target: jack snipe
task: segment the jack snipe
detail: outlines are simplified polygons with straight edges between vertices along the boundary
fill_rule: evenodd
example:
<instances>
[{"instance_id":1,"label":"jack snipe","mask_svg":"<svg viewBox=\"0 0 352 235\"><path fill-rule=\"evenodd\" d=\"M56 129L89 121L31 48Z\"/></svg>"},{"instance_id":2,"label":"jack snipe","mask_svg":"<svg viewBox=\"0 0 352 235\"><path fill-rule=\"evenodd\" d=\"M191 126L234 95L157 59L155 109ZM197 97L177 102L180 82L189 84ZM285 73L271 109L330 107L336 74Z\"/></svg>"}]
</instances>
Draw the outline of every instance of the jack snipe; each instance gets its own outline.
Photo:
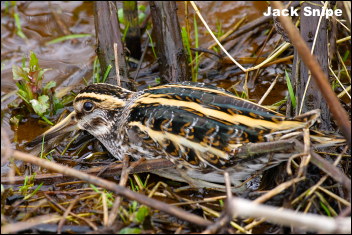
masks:
<instances>
[{"instance_id":1,"label":"jack snipe","mask_svg":"<svg viewBox=\"0 0 352 235\"><path fill-rule=\"evenodd\" d=\"M200 83L187 83L164 85L144 90L140 92L132 92L117 86L105 84L92 84L83 89L74 100L74 112L69 116L75 119L79 128L86 130L98 139L114 157L121 160L126 154L135 159L143 157L148 159L161 158L166 158L184 169L186 174L192 178L215 183L223 182L223 171L227 170L230 174L234 184L239 183L258 171L263 171L287 159L291 155L285 154L275 154L270 157L264 154L248 157L236 157L238 149L245 144L278 140L282 136L312 125L320 115L319 110L313 110L303 115L292 118L288 118L278 113L246 100L241 99L222 89ZM161 171L157 172L166 176L172 171ZM50 130L46 134L57 131L57 126Z\"/></svg>"}]
</instances>

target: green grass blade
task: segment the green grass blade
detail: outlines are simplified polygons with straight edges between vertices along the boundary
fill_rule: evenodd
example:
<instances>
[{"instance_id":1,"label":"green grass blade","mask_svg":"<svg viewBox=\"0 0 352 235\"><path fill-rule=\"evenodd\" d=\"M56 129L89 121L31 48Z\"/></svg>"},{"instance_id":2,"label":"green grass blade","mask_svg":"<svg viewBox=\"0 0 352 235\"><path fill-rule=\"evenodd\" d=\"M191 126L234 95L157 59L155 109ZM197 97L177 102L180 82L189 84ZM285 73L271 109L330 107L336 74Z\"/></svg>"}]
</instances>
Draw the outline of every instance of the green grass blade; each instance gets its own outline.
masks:
<instances>
[{"instance_id":1,"label":"green grass blade","mask_svg":"<svg viewBox=\"0 0 352 235\"><path fill-rule=\"evenodd\" d=\"M152 51L155 58L155 59L159 58L157 56L154 48L154 44L151 36L149 32L148 31L147 29L146 32L148 36L152 46Z\"/></svg>"},{"instance_id":2,"label":"green grass blade","mask_svg":"<svg viewBox=\"0 0 352 235\"><path fill-rule=\"evenodd\" d=\"M195 52L195 56L194 73L194 77L192 79L193 82L197 82L198 76L198 67L199 63L198 52ZM194 14L194 25L195 41L195 48L198 48L199 46L199 40L198 27L196 17Z\"/></svg>"},{"instance_id":3,"label":"green grass blade","mask_svg":"<svg viewBox=\"0 0 352 235\"><path fill-rule=\"evenodd\" d=\"M72 35L68 35L57 38L50 41L46 42L46 45L49 45L57 43L68 40L79 38L85 37L89 37L93 35L90 34L70 34Z\"/></svg>"},{"instance_id":4,"label":"green grass blade","mask_svg":"<svg viewBox=\"0 0 352 235\"><path fill-rule=\"evenodd\" d=\"M106 79L107 79L108 75L109 74L112 67L113 66L109 64L104 74L102 81L102 83L105 83Z\"/></svg>"},{"instance_id":5,"label":"green grass blade","mask_svg":"<svg viewBox=\"0 0 352 235\"><path fill-rule=\"evenodd\" d=\"M297 107L296 106L296 100L292 85L290 79L290 78L286 70L285 71L285 76L286 80L289 93L291 101L293 108Z\"/></svg>"},{"instance_id":6,"label":"green grass blade","mask_svg":"<svg viewBox=\"0 0 352 235\"><path fill-rule=\"evenodd\" d=\"M190 45L187 32L185 27L182 27L181 30L181 34L183 43L186 50L188 54L189 58L189 62L193 61L192 60L192 56L190 48Z\"/></svg>"},{"instance_id":7,"label":"green grass blade","mask_svg":"<svg viewBox=\"0 0 352 235\"><path fill-rule=\"evenodd\" d=\"M24 39L26 39L27 38L23 32L21 26L20 18L18 14L19 13L14 13L14 18L16 27L16 31L17 35Z\"/></svg>"},{"instance_id":8,"label":"green grass blade","mask_svg":"<svg viewBox=\"0 0 352 235\"><path fill-rule=\"evenodd\" d=\"M54 125L51 121L44 116L43 115L39 115L45 122L52 126Z\"/></svg>"},{"instance_id":9,"label":"green grass blade","mask_svg":"<svg viewBox=\"0 0 352 235\"><path fill-rule=\"evenodd\" d=\"M322 202L320 200L320 205L326 213L328 217L331 217L332 216L330 211L326 205Z\"/></svg>"}]
</instances>

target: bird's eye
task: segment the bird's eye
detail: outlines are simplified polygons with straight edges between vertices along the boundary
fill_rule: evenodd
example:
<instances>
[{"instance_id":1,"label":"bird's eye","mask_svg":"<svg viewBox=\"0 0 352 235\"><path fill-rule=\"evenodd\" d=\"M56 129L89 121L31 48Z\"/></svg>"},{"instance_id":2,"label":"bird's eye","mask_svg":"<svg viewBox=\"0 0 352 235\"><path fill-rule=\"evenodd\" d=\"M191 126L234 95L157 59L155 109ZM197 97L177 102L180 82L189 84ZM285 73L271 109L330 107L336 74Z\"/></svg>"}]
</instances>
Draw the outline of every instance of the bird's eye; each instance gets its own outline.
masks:
<instances>
[{"instance_id":1,"label":"bird's eye","mask_svg":"<svg viewBox=\"0 0 352 235\"><path fill-rule=\"evenodd\" d=\"M94 106L94 104L93 103L88 101L89 102L85 102L83 105L83 107L84 111L89 112L93 110Z\"/></svg>"}]
</instances>

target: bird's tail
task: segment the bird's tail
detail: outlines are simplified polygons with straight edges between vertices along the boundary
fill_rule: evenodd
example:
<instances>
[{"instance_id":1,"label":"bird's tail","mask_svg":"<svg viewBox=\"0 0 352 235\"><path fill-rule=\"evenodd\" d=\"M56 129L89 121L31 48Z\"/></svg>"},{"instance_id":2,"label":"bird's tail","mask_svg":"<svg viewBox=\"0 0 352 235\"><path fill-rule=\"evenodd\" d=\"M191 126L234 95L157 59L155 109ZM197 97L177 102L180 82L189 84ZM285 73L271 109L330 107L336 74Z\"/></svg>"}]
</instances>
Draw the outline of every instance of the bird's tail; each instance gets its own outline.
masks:
<instances>
[{"instance_id":1,"label":"bird's tail","mask_svg":"<svg viewBox=\"0 0 352 235\"><path fill-rule=\"evenodd\" d=\"M328 132L326 131L322 131L310 130L310 138L312 145L316 148L331 147L346 144L346 139L342 136L335 133Z\"/></svg>"}]
</instances>

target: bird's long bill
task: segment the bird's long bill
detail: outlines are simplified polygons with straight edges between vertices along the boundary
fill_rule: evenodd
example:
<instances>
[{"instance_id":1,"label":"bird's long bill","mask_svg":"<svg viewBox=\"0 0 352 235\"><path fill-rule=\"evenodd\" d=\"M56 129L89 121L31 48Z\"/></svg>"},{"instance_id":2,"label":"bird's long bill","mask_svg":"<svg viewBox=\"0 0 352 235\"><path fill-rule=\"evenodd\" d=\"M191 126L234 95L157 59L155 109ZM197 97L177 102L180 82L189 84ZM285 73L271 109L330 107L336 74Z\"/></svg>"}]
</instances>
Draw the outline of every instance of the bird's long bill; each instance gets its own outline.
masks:
<instances>
[{"instance_id":1,"label":"bird's long bill","mask_svg":"<svg viewBox=\"0 0 352 235\"><path fill-rule=\"evenodd\" d=\"M74 117L76 113L74 111L69 114L69 115L54 126L30 142L29 142L25 145L28 147L33 147L37 145L42 142L44 137L44 142L52 139L60 135L79 129L77 125L77 123Z\"/></svg>"}]
</instances>

